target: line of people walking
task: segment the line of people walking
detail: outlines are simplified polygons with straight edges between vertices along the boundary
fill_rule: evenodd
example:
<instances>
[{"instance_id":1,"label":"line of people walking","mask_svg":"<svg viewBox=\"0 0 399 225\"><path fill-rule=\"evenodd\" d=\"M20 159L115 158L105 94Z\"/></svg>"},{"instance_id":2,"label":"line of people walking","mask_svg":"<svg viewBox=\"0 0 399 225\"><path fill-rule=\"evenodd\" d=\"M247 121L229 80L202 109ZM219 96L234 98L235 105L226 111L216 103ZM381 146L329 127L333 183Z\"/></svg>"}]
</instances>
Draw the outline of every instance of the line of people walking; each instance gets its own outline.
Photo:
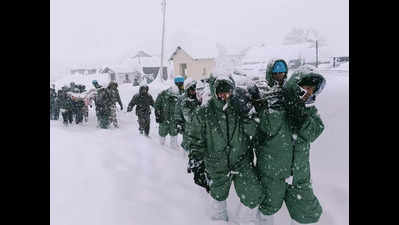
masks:
<instances>
[{"instance_id":1,"label":"line of people walking","mask_svg":"<svg viewBox=\"0 0 399 225\"><path fill-rule=\"evenodd\" d=\"M310 144L320 136L324 129L324 125L314 104L316 98L324 89L326 81L321 74L309 67L304 66L294 71L288 80L288 64L282 59L274 59L267 65L265 79L245 87L238 87L233 77L224 75L212 76L205 80L199 81L179 76L174 78L174 85L160 92L155 101L149 93L148 85L140 85L139 92L133 96L127 107L127 112L135 111L138 118L139 133L149 137L151 108L153 108L160 138L160 144L165 145L167 136L170 135L170 147L178 149L177 135L182 134L181 148L186 153L188 161L187 172L193 174L194 183L204 188L212 200L213 211L212 220L229 221L226 198L228 198L231 185L233 184L241 203L246 207L257 210L255 222L260 225L274 225L273 215L280 210L284 201L288 209L292 225L314 223L318 222L322 212L321 204L313 191L310 173ZM89 107L94 100L99 128L107 128L111 123L117 128L116 103L123 109L116 82L111 82L106 88L93 81L94 88L86 97ZM68 108L65 98L66 88L62 93L57 95L64 103L59 105L60 110ZM63 111L64 123L70 119L67 114ZM56 113L56 106L49 110ZM50 105L55 104L51 96Z\"/></svg>"},{"instance_id":2,"label":"line of people walking","mask_svg":"<svg viewBox=\"0 0 399 225\"><path fill-rule=\"evenodd\" d=\"M123 106L118 89L118 84L115 82L110 82L107 87L103 87L94 79L92 83L94 87L87 91L85 85L77 85L73 82L71 82L69 87L65 85L57 93L53 84L50 90L50 120L58 120L61 112L63 124L66 126L72 124L74 120L76 124L80 124L84 122L88 123L89 107L92 108L94 102L97 120L97 127L107 129L111 124L115 127L119 127L117 116L117 108L116 104L118 103L120 107L120 110L123 110Z\"/></svg>"}]
</instances>

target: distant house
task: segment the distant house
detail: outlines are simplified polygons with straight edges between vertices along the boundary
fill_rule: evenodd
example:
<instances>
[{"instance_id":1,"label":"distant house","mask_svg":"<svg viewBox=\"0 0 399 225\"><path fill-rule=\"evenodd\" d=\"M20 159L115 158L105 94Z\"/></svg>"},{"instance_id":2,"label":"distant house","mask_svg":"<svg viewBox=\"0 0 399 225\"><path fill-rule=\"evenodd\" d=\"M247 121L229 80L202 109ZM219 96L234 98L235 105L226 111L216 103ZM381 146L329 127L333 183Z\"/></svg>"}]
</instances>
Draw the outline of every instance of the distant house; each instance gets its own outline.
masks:
<instances>
[{"instance_id":1,"label":"distant house","mask_svg":"<svg viewBox=\"0 0 399 225\"><path fill-rule=\"evenodd\" d=\"M160 58L155 56L153 56L143 51L139 51L132 59L136 59L136 65L141 68L143 75L148 83L155 79L159 72L160 68ZM163 74L166 75L168 74L167 68L165 65L163 68Z\"/></svg>"},{"instance_id":2,"label":"distant house","mask_svg":"<svg viewBox=\"0 0 399 225\"><path fill-rule=\"evenodd\" d=\"M132 57L127 57L117 64L111 66L105 67L99 72L109 74L110 80L115 81L118 83L131 83L135 86L139 85L144 79L148 84L155 79L159 72L160 65L160 61L158 58L144 52L144 51L140 51ZM167 67L164 67L163 73L167 75Z\"/></svg>"},{"instance_id":3,"label":"distant house","mask_svg":"<svg viewBox=\"0 0 399 225\"><path fill-rule=\"evenodd\" d=\"M215 58L194 58L186 52L185 52L179 45L175 51L169 59L169 61L172 61L175 75L181 75L185 77L191 77L198 80L202 79L210 75L214 70L216 66Z\"/></svg>"},{"instance_id":4,"label":"distant house","mask_svg":"<svg viewBox=\"0 0 399 225\"><path fill-rule=\"evenodd\" d=\"M349 62L349 57L347 56L343 56L339 57L336 57L337 62Z\"/></svg>"},{"instance_id":5,"label":"distant house","mask_svg":"<svg viewBox=\"0 0 399 225\"><path fill-rule=\"evenodd\" d=\"M143 70L144 76L148 76L147 81L154 80L157 76L160 70L160 69L159 65L158 67L145 67L145 66L141 69ZM163 74L167 74L168 70L167 72L167 67L164 66L163 69Z\"/></svg>"},{"instance_id":6,"label":"distant house","mask_svg":"<svg viewBox=\"0 0 399 225\"><path fill-rule=\"evenodd\" d=\"M77 74L84 75L88 75L97 73L97 69L73 69L69 72L74 75Z\"/></svg>"}]
</instances>

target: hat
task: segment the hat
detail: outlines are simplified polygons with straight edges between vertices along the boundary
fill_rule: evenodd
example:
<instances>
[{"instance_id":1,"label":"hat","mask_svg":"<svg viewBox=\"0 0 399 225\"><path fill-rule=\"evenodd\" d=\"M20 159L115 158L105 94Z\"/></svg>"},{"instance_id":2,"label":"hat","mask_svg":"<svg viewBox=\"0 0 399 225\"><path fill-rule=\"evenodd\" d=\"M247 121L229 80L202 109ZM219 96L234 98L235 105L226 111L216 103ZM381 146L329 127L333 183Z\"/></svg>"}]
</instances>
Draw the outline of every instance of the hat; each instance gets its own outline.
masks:
<instances>
[{"instance_id":1,"label":"hat","mask_svg":"<svg viewBox=\"0 0 399 225\"><path fill-rule=\"evenodd\" d=\"M221 93L229 92L232 91L233 87L226 81L220 81L216 88L216 94Z\"/></svg>"},{"instance_id":2,"label":"hat","mask_svg":"<svg viewBox=\"0 0 399 225\"><path fill-rule=\"evenodd\" d=\"M97 84L99 82L97 80L93 80L92 83L93 84Z\"/></svg>"},{"instance_id":3,"label":"hat","mask_svg":"<svg viewBox=\"0 0 399 225\"><path fill-rule=\"evenodd\" d=\"M274 65L272 71L272 73L287 73L288 70L284 62L282 61L277 61Z\"/></svg>"},{"instance_id":4,"label":"hat","mask_svg":"<svg viewBox=\"0 0 399 225\"><path fill-rule=\"evenodd\" d=\"M175 77L174 80L175 83L184 83L184 77L178 76L180 77Z\"/></svg>"},{"instance_id":5,"label":"hat","mask_svg":"<svg viewBox=\"0 0 399 225\"><path fill-rule=\"evenodd\" d=\"M299 86L313 86L317 87L321 81L322 80L318 77L312 76L308 76L310 77L306 77L302 79L298 83Z\"/></svg>"}]
</instances>

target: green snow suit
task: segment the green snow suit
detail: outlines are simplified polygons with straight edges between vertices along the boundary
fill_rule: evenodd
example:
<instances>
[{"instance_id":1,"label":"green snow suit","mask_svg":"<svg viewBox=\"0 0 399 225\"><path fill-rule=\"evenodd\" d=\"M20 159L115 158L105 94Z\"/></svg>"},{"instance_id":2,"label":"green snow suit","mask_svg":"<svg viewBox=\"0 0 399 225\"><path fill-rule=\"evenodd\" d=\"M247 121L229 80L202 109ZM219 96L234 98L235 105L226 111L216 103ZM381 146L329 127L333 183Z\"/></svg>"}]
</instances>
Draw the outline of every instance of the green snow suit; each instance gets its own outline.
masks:
<instances>
[{"instance_id":1,"label":"green snow suit","mask_svg":"<svg viewBox=\"0 0 399 225\"><path fill-rule=\"evenodd\" d=\"M171 87L161 92L157 97L155 101L155 114L157 121L159 124L159 134L162 138L168 135L172 136L176 136L178 133L174 114L175 110L175 106L179 97L180 97L183 92L176 87Z\"/></svg>"},{"instance_id":2,"label":"green snow suit","mask_svg":"<svg viewBox=\"0 0 399 225\"><path fill-rule=\"evenodd\" d=\"M210 179L209 185L210 189L209 193L215 200L222 201L227 199L232 182L233 183L237 194L243 204L250 208L257 207L264 197L262 186L256 174L253 164L253 151L250 147L250 136L254 136L256 129L256 125L255 121L245 116L240 116L230 104L225 108L225 104L214 95L207 103L201 105L194 117L191 128L188 134L190 136L189 149L190 149L189 158L199 161L204 160L206 170ZM220 81L216 80L212 88L216 89ZM233 80L228 80L233 88L235 85Z\"/></svg>"},{"instance_id":3,"label":"green snow suit","mask_svg":"<svg viewBox=\"0 0 399 225\"><path fill-rule=\"evenodd\" d=\"M320 93L322 84L323 88L325 81L322 75L307 71L296 71L284 85L283 90L285 94L284 104L279 108L264 108L260 113L260 122L259 127L264 135L265 141L256 148L257 163L256 167L266 192L266 199L260 204L259 209L264 215L271 215L277 212L281 207L284 200L287 207L291 218L300 223L316 223L320 218L322 211L321 206L316 196L314 195L311 183L309 158L310 144L321 134L324 129L324 125L318 114L315 106L306 107L304 102L298 97L300 90L298 83L306 77L316 76L320 79L316 93ZM294 111L300 110L302 121L299 127L294 128L292 123L289 120L293 117L288 115L292 111L287 107L291 107L295 105ZM285 179L293 175L292 184L285 183ZM293 98L298 101L292 102Z\"/></svg>"},{"instance_id":4,"label":"green snow suit","mask_svg":"<svg viewBox=\"0 0 399 225\"><path fill-rule=\"evenodd\" d=\"M95 102L97 119L99 127L104 128L102 129L107 129L109 125L111 122L112 108L114 104L114 100L112 95L109 89L107 88L101 88L97 89L97 94L95 98Z\"/></svg>"},{"instance_id":5,"label":"green snow suit","mask_svg":"<svg viewBox=\"0 0 399 225\"><path fill-rule=\"evenodd\" d=\"M189 141L189 137L188 132L191 128L192 119L193 115L198 107L200 106L200 102L195 98L193 99L189 97L187 92L189 88L187 88L184 95L179 98L175 109L175 120L178 125L182 126L182 141L181 145L182 147L185 151L189 151L188 145Z\"/></svg>"}]
</instances>

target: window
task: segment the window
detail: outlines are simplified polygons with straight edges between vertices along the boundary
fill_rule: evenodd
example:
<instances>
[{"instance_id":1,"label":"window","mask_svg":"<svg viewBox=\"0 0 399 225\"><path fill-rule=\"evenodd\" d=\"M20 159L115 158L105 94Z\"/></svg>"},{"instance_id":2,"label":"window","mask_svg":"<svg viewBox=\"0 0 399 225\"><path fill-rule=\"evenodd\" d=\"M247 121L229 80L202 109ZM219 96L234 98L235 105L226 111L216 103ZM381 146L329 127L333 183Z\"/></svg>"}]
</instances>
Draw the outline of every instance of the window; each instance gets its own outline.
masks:
<instances>
[{"instance_id":1,"label":"window","mask_svg":"<svg viewBox=\"0 0 399 225\"><path fill-rule=\"evenodd\" d=\"M206 75L207 73L206 72L206 68L203 68L202 73L202 75Z\"/></svg>"},{"instance_id":2,"label":"window","mask_svg":"<svg viewBox=\"0 0 399 225\"><path fill-rule=\"evenodd\" d=\"M179 70L180 74L178 75L181 75L186 76L187 74L187 64L183 63L184 64L180 64L180 72Z\"/></svg>"}]
</instances>

